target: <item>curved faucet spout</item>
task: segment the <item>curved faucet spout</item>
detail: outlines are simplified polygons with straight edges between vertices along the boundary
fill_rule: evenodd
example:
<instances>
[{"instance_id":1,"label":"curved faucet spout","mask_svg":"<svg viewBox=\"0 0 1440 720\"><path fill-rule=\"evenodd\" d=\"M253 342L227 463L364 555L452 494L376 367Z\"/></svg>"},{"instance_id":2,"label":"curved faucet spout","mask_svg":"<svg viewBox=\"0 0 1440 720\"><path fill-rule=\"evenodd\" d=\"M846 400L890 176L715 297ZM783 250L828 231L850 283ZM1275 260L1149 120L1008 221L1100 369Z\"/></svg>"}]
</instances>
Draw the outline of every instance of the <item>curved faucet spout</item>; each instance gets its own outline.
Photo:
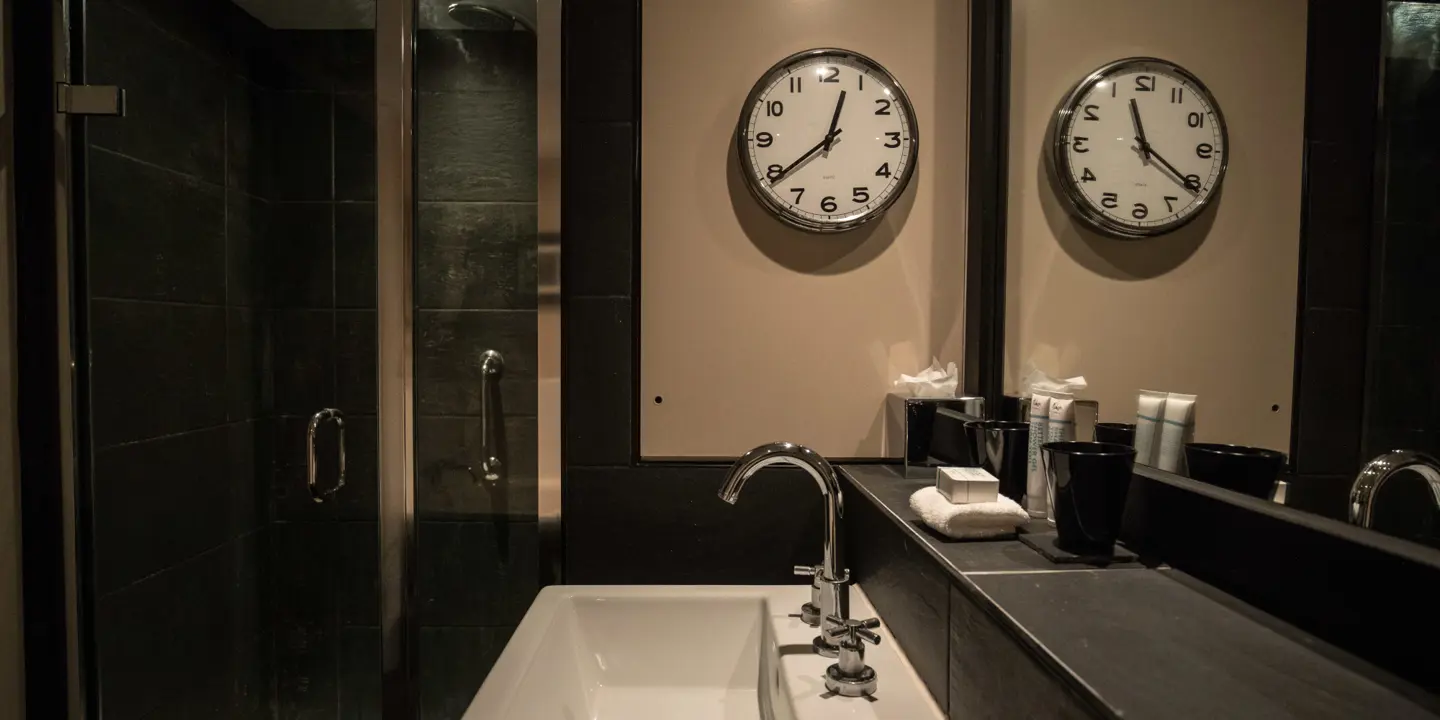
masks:
<instances>
[{"instance_id":1,"label":"curved faucet spout","mask_svg":"<svg viewBox=\"0 0 1440 720\"><path fill-rule=\"evenodd\" d=\"M1373 526L1375 497L1385 482L1401 471L1410 470L1417 472L1427 481L1436 505L1440 508L1440 462L1427 454L1408 450L1397 450L1383 454L1370 461L1362 470L1354 482L1350 495L1349 519L1352 524L1367 528Z\"/></svg>"},{"instance_id":2,"label":"curved faucet spout","mask_svg":"<svg viewBox=\"0 0 1440 720\"><path fill-rule=\"evenodd\" d=\"M786 464L802 468L816 481L825 500L826 511L823 571L825 579L833 582L843 580L844 570L841 566L839 539L839 521L843 514L843 496L835 470L824 457L810 448L786 442L774 442L752 449L740 457L731 467L718 493L721 500L735 504L748 479L760 470L771 465Z\"/></svg>"}]
</instances>

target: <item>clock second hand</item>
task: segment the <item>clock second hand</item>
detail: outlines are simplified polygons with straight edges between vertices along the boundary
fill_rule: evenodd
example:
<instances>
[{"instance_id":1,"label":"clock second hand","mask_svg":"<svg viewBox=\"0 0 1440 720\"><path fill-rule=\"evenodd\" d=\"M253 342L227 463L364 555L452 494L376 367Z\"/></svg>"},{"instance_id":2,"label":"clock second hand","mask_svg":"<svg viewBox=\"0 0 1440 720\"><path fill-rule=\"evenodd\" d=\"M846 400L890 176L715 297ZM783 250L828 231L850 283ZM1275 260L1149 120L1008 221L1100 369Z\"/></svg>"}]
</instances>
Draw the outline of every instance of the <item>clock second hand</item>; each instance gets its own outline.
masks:
<instances>
[{"instance_id":1,"label":"clock second hand","mask_svg":"<svg viewBox=\"0 0 1440 720\"><path fill-rule=\"evenodd\" d=\"M836 129L813 147L808 150L797 159L785 168L774 178L768 181L771 186L788 176L788 174L803 162L822 150L827 148L832 143L833 139L841 133L843 129Z\"/></svg>"}]
</instances>

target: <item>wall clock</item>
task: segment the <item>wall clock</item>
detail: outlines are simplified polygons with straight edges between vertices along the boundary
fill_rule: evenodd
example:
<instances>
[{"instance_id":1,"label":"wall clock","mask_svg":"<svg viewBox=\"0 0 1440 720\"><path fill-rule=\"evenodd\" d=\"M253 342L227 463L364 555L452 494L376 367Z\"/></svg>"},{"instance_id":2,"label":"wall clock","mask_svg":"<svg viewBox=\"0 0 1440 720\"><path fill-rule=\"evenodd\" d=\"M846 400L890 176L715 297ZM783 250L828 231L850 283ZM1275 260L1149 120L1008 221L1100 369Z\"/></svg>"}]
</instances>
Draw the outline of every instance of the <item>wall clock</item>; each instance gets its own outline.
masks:
<instances>
[{"instance_id":1,"label":"wall clock","mask_svg":"<svg viewBox=\"0 0 1440 720\"><path fill-rule=\"evenodd\" d=\"M1227 130L1220 108L1200 79L1171 61L1138 56L1106 64L1080 81L1061 103L1051 124L1050 151L1047 155L1051 178L1074 216L1100 233L1122 238L1143 238L1171 232L1196 218L1217 196L1225 175L1228 153Z\"/></svg>"},{"instance_id":2,"label":"wall clock","mask_svg":"<svg viewBox=\"0 0 1440 720\"><path fill-rule=\"evenodd\" d=\"M766 210L785 223L804 230L821 233L846 231L883 215L905 189L916 169L918 136L913 108L898 81L878 63L858 53L837 49L814 49L791 55L770 68L753 87L742 110L736 137L740 164L748 189Z\"/></svg>"}]
</instances>

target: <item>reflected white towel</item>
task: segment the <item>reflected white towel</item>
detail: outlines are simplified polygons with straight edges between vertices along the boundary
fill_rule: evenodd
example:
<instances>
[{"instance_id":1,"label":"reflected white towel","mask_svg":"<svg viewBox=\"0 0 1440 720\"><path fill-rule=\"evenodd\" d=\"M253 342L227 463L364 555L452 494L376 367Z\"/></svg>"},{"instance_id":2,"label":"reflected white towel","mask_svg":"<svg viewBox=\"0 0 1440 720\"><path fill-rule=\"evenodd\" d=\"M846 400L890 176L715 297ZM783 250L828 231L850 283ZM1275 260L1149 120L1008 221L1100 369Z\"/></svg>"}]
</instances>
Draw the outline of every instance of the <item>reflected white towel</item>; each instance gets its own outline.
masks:
<instances>
[{"instance_id":1,"label":"reflected white towel","mask_svg":"<svg viewBox=\"0 0 1440 720\"><path fill-rule=\"evenodd\" d=\"M1000 537L1014 533L1015 528L1029 521L1029 515L1013 500L1002 495L995 502L966 504L951 504L935 486L927 486L915 492L910 499L910 507L929 527L942 534L955 539L976 539Z\"/></svg>"}]
</instances>

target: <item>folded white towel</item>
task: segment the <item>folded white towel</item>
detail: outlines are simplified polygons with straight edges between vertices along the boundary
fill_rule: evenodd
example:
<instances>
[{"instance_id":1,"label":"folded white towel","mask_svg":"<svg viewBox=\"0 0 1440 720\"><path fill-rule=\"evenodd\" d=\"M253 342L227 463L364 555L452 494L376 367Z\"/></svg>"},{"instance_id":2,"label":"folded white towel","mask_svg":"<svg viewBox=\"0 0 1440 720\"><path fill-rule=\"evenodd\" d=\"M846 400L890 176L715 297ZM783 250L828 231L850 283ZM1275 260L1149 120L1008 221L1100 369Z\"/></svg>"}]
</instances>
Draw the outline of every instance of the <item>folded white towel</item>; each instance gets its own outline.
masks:
<instances>
[{"instance_id":1,"label":"folded white towel","mask_svg":"<svg viewBox=\"0 0 1440 720\"><path fill-rule=\"evenodd\" d=\"M1015 528L1029 521L1029 515L1013 500L1000 494L996 502L965 504L952 504L935 486L927 486L915 492L910 499L910 507L929 527L942 534L955 539L976 539L1000 537L1014 533Z\"/></svg>"}]
</instances>

